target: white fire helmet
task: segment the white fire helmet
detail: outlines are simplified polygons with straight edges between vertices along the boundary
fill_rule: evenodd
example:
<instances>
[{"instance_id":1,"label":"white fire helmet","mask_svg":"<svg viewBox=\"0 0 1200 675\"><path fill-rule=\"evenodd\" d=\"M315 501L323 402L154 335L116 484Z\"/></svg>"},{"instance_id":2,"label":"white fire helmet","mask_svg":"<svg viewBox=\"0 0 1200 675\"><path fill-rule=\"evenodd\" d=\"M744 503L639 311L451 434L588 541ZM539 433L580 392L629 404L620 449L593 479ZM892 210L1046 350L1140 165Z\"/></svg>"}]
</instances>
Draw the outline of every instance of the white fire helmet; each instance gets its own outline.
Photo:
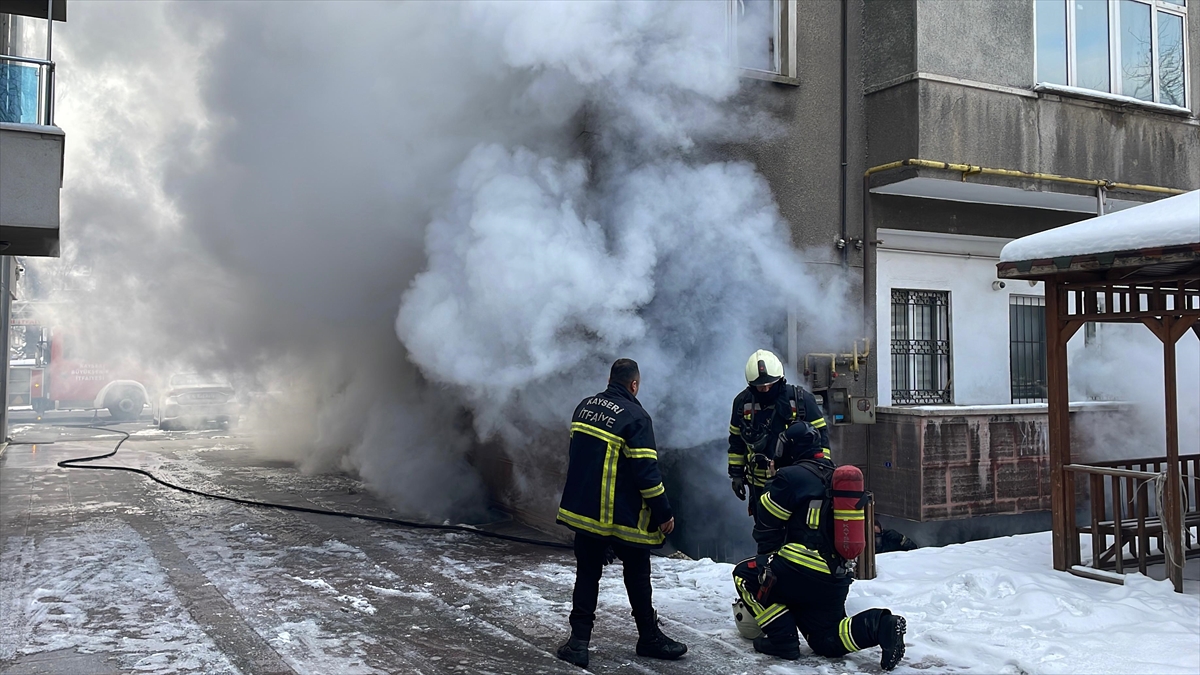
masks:
<instances>
[{"instance_id":1,"label":"white fire helmet","mask_svg":"<svg viewBox=\"0 0 1200 675\"><path fill-rule=\"evenodd\" d=\"M760 349L752 354L746 364L746 379L749 385L762 386L773 384L783 378L784 374L783 364L777 356L769 351Z\"/></svg>"},{"instance_id":2,"label":"white fire helmet","mask_svg":"<svg viewBox=\"0 0 1200 675\"><path fill-rule=\"evenodd\" d=\"M736 626L739 632L743 638L752 640L763 635L763 633L752 613L742 600L739 599L733 603L732 608Z\"/></svg>"}]
</instances>

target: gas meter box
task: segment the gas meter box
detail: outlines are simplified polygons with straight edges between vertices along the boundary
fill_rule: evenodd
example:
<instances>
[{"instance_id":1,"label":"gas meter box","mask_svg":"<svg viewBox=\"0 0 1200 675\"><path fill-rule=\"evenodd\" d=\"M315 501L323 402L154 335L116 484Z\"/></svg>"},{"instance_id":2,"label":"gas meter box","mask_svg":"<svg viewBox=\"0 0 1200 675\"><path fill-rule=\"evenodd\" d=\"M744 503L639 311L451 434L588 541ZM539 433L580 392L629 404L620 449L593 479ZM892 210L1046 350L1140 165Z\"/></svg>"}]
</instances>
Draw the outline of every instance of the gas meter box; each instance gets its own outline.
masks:
<instances>
[{"instance_id":1,"label":"gas meter box","mask_svg":"<svg viewBox=\"0 0 1200 675\"><path fill-rule=\"evenodd\" d=\"M845 424L850 422L849 415L849 397L846 389L830 389L825 391L825 409L826 417L831 420L834 424Z\"/></svg>"},{"instance_id":2,"label":"gas meter box","mask_svg":"<svg viewBox=\"0 0 1200 675\"><path fill-rule=\"evenodd\" d=\"M876 419L875 410L876 406L875 397L862 397L850 396L849 401L850 422L853 424L876 424Z\"/></svg>"}]
</instances>

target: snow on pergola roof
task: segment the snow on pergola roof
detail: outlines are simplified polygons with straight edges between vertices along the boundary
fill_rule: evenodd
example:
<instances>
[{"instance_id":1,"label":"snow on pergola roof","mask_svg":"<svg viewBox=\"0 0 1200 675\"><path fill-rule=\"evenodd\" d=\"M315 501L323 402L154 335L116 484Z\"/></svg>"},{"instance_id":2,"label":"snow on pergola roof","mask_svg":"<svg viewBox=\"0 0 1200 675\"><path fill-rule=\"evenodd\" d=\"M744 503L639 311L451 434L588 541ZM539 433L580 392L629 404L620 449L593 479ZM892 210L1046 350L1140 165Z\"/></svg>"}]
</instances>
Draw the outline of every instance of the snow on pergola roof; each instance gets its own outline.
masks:
<instances>
[{"instance_id":1,"label":"snow on pergola roof","mask_svg":"<svg viewBox=\"0 0 1200 675\"><path fill-rule=\"evenodd\" d=\"M1200 189L1106 215L1097 217L1027 236L1010 242L1002 249L1000 259L1001 263L1081 256L1095 254L1200 244Z\"/></svg>"}]
</instances>

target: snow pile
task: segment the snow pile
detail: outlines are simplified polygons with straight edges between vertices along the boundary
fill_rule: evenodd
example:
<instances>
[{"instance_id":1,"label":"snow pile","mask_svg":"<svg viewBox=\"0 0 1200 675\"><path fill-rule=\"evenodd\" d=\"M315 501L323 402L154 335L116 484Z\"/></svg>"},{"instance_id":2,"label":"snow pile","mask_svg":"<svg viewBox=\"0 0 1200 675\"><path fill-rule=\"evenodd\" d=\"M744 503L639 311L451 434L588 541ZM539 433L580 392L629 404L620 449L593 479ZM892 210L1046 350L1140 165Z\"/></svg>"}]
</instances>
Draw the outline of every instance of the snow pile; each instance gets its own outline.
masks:
<instances>
[{"instance_id":1,"label":"snow pile","mask_svg":"<svg viewBox=\"0 0 1200 675\"><path fill-rule=\"evenodd\" d=\"M896 672L1033 673L1196 673L1200 668L1200 598L1174 593L1169 582L1155 581L1137 574L1127 575L1123 586L1079 578L1051 569L1051 535L1047 532L878 556L878 579L853 583L846 609L851 614L872 607L886 607L908 618L907 656ZM732 601L731 565L699 561L655 560L655 602L661 614L731 644L740 640L730 618L729 606ZM821 663L820 672L878 671L878 648L847 656L844 661L807 658L794 668L781 664L773 673L812 673L814 663ZM601 604L610 607L626 603L619 575L608 574L603 583ZM685 641L691 636L678 628L676 637Z\"/></svg>"},{"instance_id":2,"label":"snow pile","mask_svg":"<svg viewBox=\"0 0 1200 675\"><path fill-rule=\"evenodd\" d=\"M1008 243L1001 251L1000 262L1008 262L1131 250L1154 247L1173 246L1200 243L1200 191L1192 191L1184 194L1027 236Z\"/></svg>"}]
</instances>

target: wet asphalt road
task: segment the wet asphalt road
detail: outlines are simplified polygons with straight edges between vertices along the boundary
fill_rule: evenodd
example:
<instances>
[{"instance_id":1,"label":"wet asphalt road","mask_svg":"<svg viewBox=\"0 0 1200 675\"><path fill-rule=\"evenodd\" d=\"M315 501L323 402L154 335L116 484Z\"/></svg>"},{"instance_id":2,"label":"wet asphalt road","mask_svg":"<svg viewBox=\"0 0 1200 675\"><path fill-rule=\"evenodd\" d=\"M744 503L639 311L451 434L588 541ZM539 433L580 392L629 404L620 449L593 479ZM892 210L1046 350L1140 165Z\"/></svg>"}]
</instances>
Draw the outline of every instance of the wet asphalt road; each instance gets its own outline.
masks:
<instances>
[{"instance_id":1,"label":"wet asphalt road","mask_svg":"<svg viewBox=\"0 0 1200 675\"><path fill-rule=\"evenodd\" d=\"M248 507L186 495L125 472L60 469L57 460L107 451L120 438L112 433L56 426L92 420L54 419L55 425L13 420L14 443L0 461L0 675L31 673L544 673L579 672L550 653L564 638L573 571L570 553L459 534L408 530L358 520ZM258 456L247 439L220 430L164 433L145 421L115 426L134 435L111 462L148 469L171 481L222 494L357 513L400 516L348 475L304 475L289 463ZM765 665L742 647L689 635L693 650L683 662L667 663L634 657L636 632L625 606L602 607L597 629L607 637L593 645L592 673L758 672Z\"/></svg>"}]
</instances>

